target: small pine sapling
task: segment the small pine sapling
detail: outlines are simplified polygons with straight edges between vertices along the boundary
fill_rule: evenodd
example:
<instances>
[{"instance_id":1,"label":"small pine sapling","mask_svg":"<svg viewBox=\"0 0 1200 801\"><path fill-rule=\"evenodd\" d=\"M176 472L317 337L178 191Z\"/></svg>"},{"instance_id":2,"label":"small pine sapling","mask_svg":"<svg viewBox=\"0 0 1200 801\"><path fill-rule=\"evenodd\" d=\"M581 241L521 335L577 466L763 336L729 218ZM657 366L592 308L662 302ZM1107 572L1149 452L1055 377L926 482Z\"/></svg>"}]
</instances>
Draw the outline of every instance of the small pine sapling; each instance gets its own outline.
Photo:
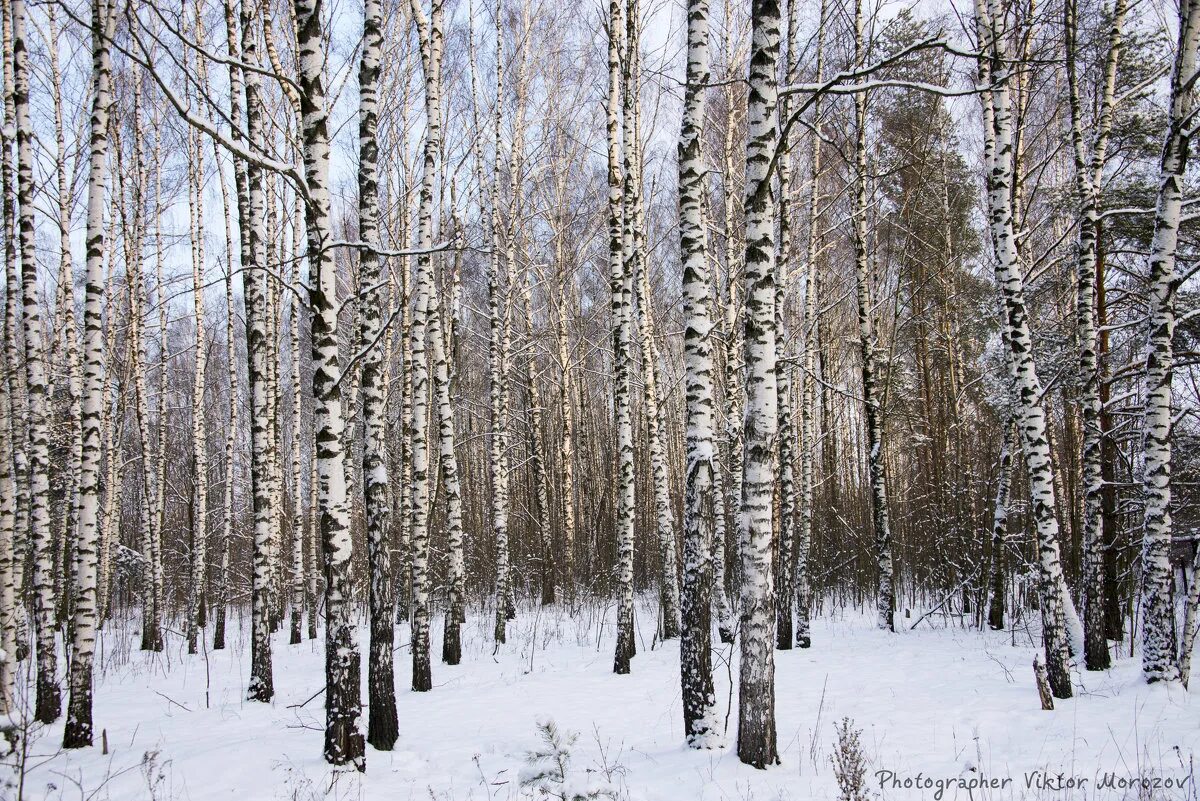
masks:
<instances>
[{"instance_id":1,"label":"small pine sapling","mask_svg":"<svg viewBox=\"0 0 1200 801\"><path fill-rule=\"evenodd\" d=\"M561 801L595 801L599 799L615 799L616 795L611 786L591 770L584 771L583 776L573 776L571 769L571 750L578 738L578 733L561 731L553 719L547 718L538 722L537 726L543 745L526 753L526 765L520 770L519 779L521 787L531 789L537 798L549 798Z\"/></svg>"}]
</instances>

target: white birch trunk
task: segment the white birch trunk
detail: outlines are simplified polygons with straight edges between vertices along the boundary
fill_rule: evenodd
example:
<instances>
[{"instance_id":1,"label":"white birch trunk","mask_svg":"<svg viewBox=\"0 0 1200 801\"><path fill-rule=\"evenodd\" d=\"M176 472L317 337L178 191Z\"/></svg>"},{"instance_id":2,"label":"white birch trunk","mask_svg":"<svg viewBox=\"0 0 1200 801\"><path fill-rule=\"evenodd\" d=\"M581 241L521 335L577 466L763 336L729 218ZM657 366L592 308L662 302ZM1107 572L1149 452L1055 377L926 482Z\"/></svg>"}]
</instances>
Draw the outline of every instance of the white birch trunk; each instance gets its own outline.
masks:
<instances>
[{"instance_id":1,"label":"white birch trunk","mask_svg":"<svg viewBox=\"0 0 1200 801\"><path fill-rule=\"evenodd\" d=\"M760 769L778 762L774 702L774 649L775 599L772 563L774 540L773 522L774 442L778 429L775 312L775 253L774 228L776 201L769 169L778 141L777 96L777 63L780 39L780 14L777 0L753 0L746 158L745 248L744 279L746 298L744 337L746 402L744 420L744 449L742 494L740 511L741 579L738 759Z\"/></svg>"},{"instance_id":2,"label":"white birch trunk","mask_svg":"<svg viewBox=\"0 0 1200 801\"><path fill-rule=\"evenodd\" d=\"M430 328L439 326L433 312L436 308L433 256L428 252L433 245L435 205L441 174L441 85L443 37L441 0L432 0L428 17L417 0L411 0L410 5L420 40L425 83L426 127L418 225L418 248L423 252L418 258L416 311L412 331L413 383L412 427L413 431L413 517L412 550L413 568L412 689L421 693L432 689L430 646L429 571L430 506L432 502L429 441L430 413L430 356L426 343L433 333Z\"/></svg>"},{"instance_id":3,"label":"white birch trunk","mask_svg":"<svg viewBox=\"0 0 1200 801\"><path fill-rule=\"evenodd\" d=\"M391 751L398 735L393 658L393 585L390 566L388 475L386 457L383 359L384 349L377 341L381 337L384 300L381 277L381 257L371 249L379 244L379 209L377 119L377 96L382 50L382 4L377 0L366 0L359 77L359 236L368 246L359 253L359 348L365 348L360 380L364 434L362 465L362 487L367 529L370 635L368 675L368 720L367 741L378 750Z\"/></svg>"},{"instance_id":4,"label":"white birch trunk","mask_svg":"<svg viewBox=\"0 0 1200 801\"><path fill-rule=\"evenodd\" d=\"M19 237L22 273L25 349L25 372L28 395L30 514L30 535L34 552L33 579L37 650L37 694L34 718L43 723L54 722L61 713L61 694L57 677L56 608L54 569L54 541L50 524L49 395L38 288L33 173L33 124L30 116L28 51L26 40L26 8L24 0L10 0L13 31L14 96L17 149L17 190L19 213Z\"/></svg>"},{"instance_id":5,"label":"white birch trunk","mask_svg":"<svg viewBox=\"0 0 1200 801\"><path fill-rule=\"evenodd\" d=\"M622 170L622 159L629 142L631 108L628 65L622 70L625 45L627 8L623 0L610 0L608 22L609 45L608 50L609 77L607 106L609 266L613 337L614 403L616 435L615 449L617 458L615 528L617 540L617 637L614 665L614 673L627 674L636 651L634 636L633 573L635 525L634 462L631 404L631 278L633 241L628 170ZM625 167L630 163L625 155Z\"/></svg>"},{"instance_id":6,"label":"white birch trunk","mask_svg":"<svg viewBox=\"0 0 1200 801\"><path fill-rule=\"evenodd\" d=\"M326 660L326 726L324 756L331 764L351 764L359 770L365 770L365 743L360 727L360 656L354 636L349 599L352 550L342 436L344 426L340 385L337 269L327 245L332 239L329 182L330 147L323 70L326 59L321 0L295 0L295 15L298 29L299 87L301 96L303 153L308 195L306 213L312 316L313 386L318 482L318 510L325 562Z\"/></svg>"},{"instance_id":7,"label":"white birch trunk","mask_svg":"<svg viewBox=\"0 0 1200 801\"><path fill-rule=\"evenodd\" d=\"M1059 534L1053 474L1045 413L1041 403L1043 392L1033 354L1031 333L1024 295L1024 282L1014 229L1013 208L1013 121L1008 80L994 65L1004 64L1006 49L998 34L996 1L976 0L975 11L980 50L980 85L993 87L983 94L985 155L989 220L996 278L1002 297L1005 329L1017 396L1016 411L1029 480L1032 512L1038 536L1041 606L1046 663L1051 687L1056 698L1071 698L1072 691L1068 667L1069 655L1066 628L1065 589L1059 552Z\"/></svg>"},{"instance_id":8,"label":"white birch trunk","mask_svg":"<svg viewBox=\"0 0 1200 801\"><path fill-rule=\"evenodd\" d=\"M883 433L884 423L877 361L878 341L874 326L868 233L867 110L868 94L865 90L855 93L855 167L853 205L853 237L864 412L866 424L869 474L872 500L871 506L877 573L877 628L894 631L894 584ZM861 68L865 62L864 20L863 3L859 0L855 7L855 63Z\"/></svg>"},{"instance_id":9,"label":"white birch trunk","mask_svg":"<svg viewBox=\"0 0 1200 801\"><path fill-rule=\"evenodd\" d=\"M687 415L683 556L684 567L681 597L682 620L680 662L685 737L691 748L710 748L720 744L712 670L711 598L713 590L713 542L720 489L717 479L714 409L714 373L708 253L703 207L706 174L702 146L706 86L710 79L708 9L706 0L689 0L687 7L687 59L684 104L678 150L679 224L683 268L685 384Z\"/></svg>"},{"instance_id":10,"label":"white birch trunk","mask_svg":"<svg viewBox=\"0 0 1200 801\"><path fill-rule=\"evenodd\" d=\"M111 85L110 39L115 29L116 13L102 0L93 0L91 21L92 49L92 110L90 128L86 242L87 250L84 317L84 386L82 412L82 453L73 585L75 596L68 706L63 743L65 749L91 746L93 735L92 705L93 661L100 608L97 595L98 519L100 496L101 422L104 395L103 354L104 347L103 310L105 255L105 228L104 223L108 161L108 131Z\"/></svg>"},{"instance_id":11,"label":"white birch trunk","mask_svg":"<svg viewBox=\"0 0 1200 801\"><path fill-rule=\"evenodd\" d=\"M494 638L497 643L505 643L507 621L513 617L513 596L509 542L508 409L509 331L508 293L510 288L504 277L509 271L507 266L501 271L501 246L504 236L501 227L499 207L500 200L501 136L503 101L503 49L501 33L503 1L497 0L496 13L496 100L494 114L495 149L491 187L491 251L488 270L488 308L490 320L489 355L489 395L491 408L490 467L492 487L492 522L496 552L495 615Z\"/></svg>"},{"instance_id":12,"label":"white birch trunk","mask_svg":"<svg viewBox=\"0 0 1200 801\"><path fill-rule=\"evenodd\" d=\"M1076 334L1079 344L1079 400L1082 432L1081 475L1083 482L1083 549L1084 657L1087 670L1106 670L1110 663L1105 627L1104 596L1104 533L1102 512L1103 476L1099 363L1097 356L1096 295L1100 201L1107 146L1113 119L1114 92L1126 6L1125 0L1115 0L1104 65L1097 113L1090 150L1086 141L1077 65L1077 0L1066 0L1064 25L1068 89L1078 209L1078 230L1075 258L1076 282Z\"/></svg>"},{"instance_id":13,"label":"white birch trunk","mask_svg":"<svg viewBox=\"0 0 1200 801\"><path fill-rule=\"evenodd\" d=\"M207 623L207 431L205 415L205 395L207 352L204 269L205 265L203 176L204 172L204 141L198 131L188 130L189 157L189 217L192 252L192 283L196 354L194 364L195 373L192 390L192 450L194 491L193 499L190 590L188 596L187 636L189 653L196 654L201 630ZM206 42L201 5L196 3L195 34L198 41ZM204 61L200 60L201 86L207 85Z\"/></svg>"},{"instance_id":14,"label":"white birch trunk","mask_svg":"<svg viewBox=\"0 0 1200 801\"><path fill-rule=\"evenodd\" d=\"M1180 282L1176 264L1190 133L1197 106L1193 89L1200 45L1200 2L1185 0L1179 7L1179 37L1172 74L1167 133L1159 168L1159 185L1149 263L1149 333L1145 357L1145 396L1143 418L1143 492L1145 501L1142 552L1142 668L1147 682L1169 682L1181 679L1172 588L1173 574L1170 559L1172 532L1171 500L1173 337L1176 322L1175 298ZM1186 617L1194 616L1195 603L1191 604Z\"/></svg>"},{"instance_id":15,"label":"white birch trunk","mask_svg":"<svg viewBox=\"0 0 1200 801\"><path fill-rule=\"evenodd\" d=\"M814 524L817 434L816 417L816 403L819 308L818 302L821 286L818 258L821 249L822 157L822 123L820 98L815 98L812 110L813 139L809 181L808 232L805 262L805 297L803 315L804 342L802 387L800 391L801 419L800 442L801 459L800 482L801 489L800 518L793 550L793 568L795 619L795 645L800 648L811 648L811 590L809 560ZM825 37L823 33L827 16L827 3L822 0L820 8L820 32L818 38L814 81L820 83L824 78Z\"/></svg>"}]
</instances>

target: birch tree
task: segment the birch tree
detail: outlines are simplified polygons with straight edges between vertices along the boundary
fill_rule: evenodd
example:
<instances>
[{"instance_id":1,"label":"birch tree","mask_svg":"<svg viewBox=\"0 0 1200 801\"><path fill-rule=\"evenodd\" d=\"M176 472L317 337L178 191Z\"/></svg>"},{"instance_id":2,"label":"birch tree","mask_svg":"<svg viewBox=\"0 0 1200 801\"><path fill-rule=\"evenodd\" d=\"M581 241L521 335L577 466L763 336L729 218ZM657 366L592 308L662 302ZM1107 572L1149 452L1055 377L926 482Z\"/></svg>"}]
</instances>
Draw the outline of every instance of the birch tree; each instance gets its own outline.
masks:
<instances>
[{"instance_id":1,"label":"birch tree","mask_svg":"<svg viewBox=\"0 0 1200 801\"><path fill-rule=\"evenodd\" d=\"M205 398L207 356L204 267L205 263L203 182L204 166L204 144L198 132L190 128L187 133L189 153L188 197L192 264L192 287L196 351L192 397L192 425L193 499L190 588L188 598L188 652L197 653L200 630L206 625L207 595L206 580L207 566L207 436ZM206 41L201 4L197 1L194 29L197 40ZM204 61L199 60L200 85L207 85Z\"/></svg>"},{"instance_id":2,"label":"birch tree","mask_svg":"<svg viewBox=\"0 0 1200 801\"><path fill-rule=\"evenodd\" d=\"M872 503L871 508L877 570L877 628L894 631L894 582L883 434L884 424L880 393L877 359L878 342L873 317L871 255L869 249L867 137L867 114L868 92L864 89L854 94L855 124L855 154L852 223L862 380ZM854 24L855 66L860 69L865 65L866 51L864 39L865 21L861 0L855 4Z\"/></svg>"},{"instance_id":3,"label":"birch tree","mask_svg":"<svg viewBox=\"0 0 1200 801\"><path fill-rule=\"evenodd\" d=\"M61 695L57 677L56 602L54 591L54 543L50 523L50 480L48 402L49 395L38 288L33 173L33 125L30 115L28 50L26 40L26 8L24 0L10 0L12 27L15 120L17 149L17 190L25 347L25 372L28 397L30 510L30 536L33 547L33 582L37 651L37 693L34 718L43 723L54 722L61 713Z\"/></svg>"},{"instance_id":4,"label":"birch tree","mask_svg":"<svg viewBox=\"0 0 1200 801\"><path fill-rule=\"evenodd\" d=\"M330 217L328 116L323 75L325 59L322 0L295 0L301 105L301 127L306 188L306 222L312 313L313 388L320 529L325 561L326 659L326 726L324 756L331 764L348 764L365 771L365 746L360 727L360 658L352 627L349 595L352 552L342 436L344 426L340 385L341 371L338 355L339 334L336 267L327 245L332 242Z\"/></svg>"},{"instance_id":5,"label":"birch tree","mask_svg":"<svg viewBox=\"0 0 1200 801\"><path fill-rule=\"evenodd\" d=\"M488 269L489 356L489 392L491 423L490 452L490 469L492 488L491 516L496 550L495 613L494 639L498 644L506 641L507 621L513 617L513 597L509 540L508 410L509 328L508 298L509 284L505 279L509 266L501 270L501 249L504 238L500 214L500 172L502 161L503 61L501 23L503 16L503 1L496 0L496 97L494 113L494 152L490 215L491 251Z\"/></svg>"},{"instance_id":6,"label":"birch tree","mask_svg":"<svg viewBox=\"0 0 1200 801\"><path fill-rule=\"evenodd\" d=\"M655 342L655 329L645 237L646 222L642 192L642 167L640 116L640 13L637 0L629 0L627 13L625 110L626 122L625 161L626 181L629 191L626 208L629 218L626 223L633 235L629 282L633 285L632 313L636 315L642 370L642 379L653 489L655 523L661 566L660 593L663 639L673 639L679 636L679 590L674 518L671 507L668 468L665 447L664 400L658 377L658 349Z\"/></svg>"},{"instance_id":7,"label":"birch tree","mask_svg":"<svg viewBox=\"0 0 1200 801\"><path fill-rule=\"evenodd\" d=\"M687 59L684 104L678 148L678 169L680 250L683 262L684 332L687 423L683 551L684 567L681 598L682 620L680 663L685 736L690 747L701 748L716 745L718 735L711 658L711 617L713 534L716 524L716 500L721 491L716 480L712 337L713 325L710 314L710 289L706 231L702 211L706 172L701 145L705 112L705 92L710 79L707 0L689 0L687 7Z\"/></svg>"},{"instance_id":8,"label":"birch tree","mask_svg":"<svg viewBox=\"0 0 1200 801\"><path fill-rule=\"evenodd\" d=\"M364 507L366 512L369 581L370 643L368 674L368 696L369 712L367 741L378 750L391 750L398 734L392 651L394 642L392 623L393 588L390 565L388 478L384 438L383 349L375 344L381 333L381 258L373 249L378 243L378 195L377 90L382 52L382 4L377 0L368 0L364 5L363 45L359 71L359 235L367 247L360 252L359 342L364 351L361 379L365 436L362 461Z\"/></svg>"},{"instance_id":9,"label":"birch tree","mask_svg":"<svg viewBox=\"0 0 1200 801\"><path fill-rule=\"evenodd\" d=\"M761 769L778 762L774 701L774 644L775 602L772 563L774 540L772 498L774 483L774 442L778 429L775 311L775 191L769 170L778 142L777 96L778 90L777 64L780 39L780 12L777 0L753 0L747 121L744 285L746 300L743 330L746 392L742 494L739 521L741 580L738 757L742 762Z\"/></svg>"},{"instance_id":10,"label":"birch tree","mask_svg":"<svg viewBox=\"0 0 1200 801\"><path fill-rule=\"evenodd\" d=\"M100 607L97 595L98 531L100 496L101 422L104 391L103 359L104 341L102 301L104 296L106 186L108 178L109 117L112 84L111 41L116 21L115 9L102 0L93 0L91 11L92 81L92 109L89 133L89 165L86 244L87 248L83 329L84 361L84 385L81 426L82 443L78 508L78 535L75 550L73 585L75 597L69 681L69 699L63 739L64 748L90 747L94 731L92 714L93 662Z\"/></svg>"},{"instance_id":11,"label":"birch tree","mask_svg":"<svg viewBox=\"0 0 1200 801\"><path fill-rule=\"evenodd\" d=\"M1103 479L1100 396L1096 322L1097 244L1101 193L1108 141L1112 126L1116 76L1126 7L1126 0L1115 0L1098 98L1099 106L1092 130L1092 142L1087 143L1078 62L1077 0L1065 0L1064 36L1078 220L1075 267L1076 275L1076 333L1079 343L1079 388L1083 435L1081 465L1083 484L1083 586L1085 641L1084 659L1087 670L1106 670L1110 663L1105 627L1103 563L1105 535L1102 514Z\"/></svg>"},{"instance_id":12,"label":"birch tree","mask_svg":"<svg viewBox=\"0 0 1200 801\"><path fill-rule=\"evenodd\" d=\"M429 453L430 355L427 348L432 326L438 325L431 311L436 308L433 254L434 205L440 178L441 120L441 80L443 45L443 6L441 0L432 0L428 16L417 0L410 0L410 6L420 41L425 82L426 128L418 228L417 291L416 309L412 331L413 384L412 428L414 433L413 451L414 505L412 543L413 577L412 657L413 661L412 686L414 691L422 692L432 689L429 631L430 623L429 596L429 515L431 502Z\"/></svg>"},{"instance_id":13,"label":"birch tree","mask_svg":"<svg viewBox=\"0 0 1200 801\"><path fill-rule=\"evenodd\" d=\"M630 368L632 340L631 321L631 253L633 245L629 184L622 162L628 127L622 127L623 113L630 115L629 101L625 99L628 88L628 64L622 60L626 31L626 7L622 0L610 0L608 20L608 60L609 74L607 107L609 268L613 335L614 403L617 464L616 478L617 586L617 639L613 672L627 675L636 649L634 637L633 574L635 522L634 469Z\"/></svg>"},{"instance_id":14,"label":"birch tree","mask_svg":"<svg viewBox=\"0 0 1200 801\"><path fill-rule=\"evenodd\" d=\"M235 161L235 179L238 183L240 225L243 231L241 268L248 357L248 383L250 398L251 489L253 512L253 571L251 601L251 675L247 697L251 700L269 702L275 693L270 636L271 631L273 516L270 458L269 350L264 286L267 257L267 233L265 225L265 180L262 167L251 160ZM253 68L258 62L254 4L246 3L241 7L240 32L230 27L230 53L235 51L233 41L236 35L241 56L247 67L230 74L231 98L231 122L236 123L237 90L244 90L247 141L255 143L263 140L263 105L259 75ZM226 25L234 26L231 7L227 0ZM333 694L332 683L327 692Z\"/></svg>"},{"instance_id":15,"label":"birch tree","mask_svg":"<svg viewBox=\"0 0 1200 801\"><path fill-rule=\"evenodd\" d=\"M1145 394L1142 435L1144 458L1142 481L1145 504L1143 523L1141 592L1142 596L1142 669L1147 682L1181 680L1170 555L1172 532L1171 499L1172 436L1172 383L1174 363L1172 340L1176 323L1175 298L1181 280L1176 265L1183 201L1183 183L1196 108L1193 88L1200 49L1200 4L1189 0L1180 4L1178 41L1171 76L1166 135L1159 166L1158 189L1149 262L1149 332L1145 352ZM1188 590L1191 609L1196 607L1195 590ZM1184 641L1190 646L1194 635L1187 631ZM1192 588L1200 585L1193 570Z\"/></svg>"},{"instance_id":16,"label":"birch tree","mask_svg":"<svg viewBox=\"0 0 1200 801\"><path fill-rule=\"evenodd\" d=\"M1041 611L1048 677L1055 697L1067 698L1072 696L1067 636L1056 499L1042 389L1033 353L1022 268L1018 257L1013 217L1013 120L1006 62L1006 48L998 21L998 4L993 0L976 0L975 21L981 55L979 62L979 84L990 88L981 94L984 126L984 161L987 178L988 218L994 254L993 265L1002 300L1003 321L1016 394L1016 412L1028 477L1038 544Z\"/></svg>"},{"instance_id":17,"label":"birch tree","mask_svg":"<svg viewBox=\"0 0 1200 801\"><path fill-rule=\"evenodd\" d=\"M812 102L812 121L813 141L810 165L807 214L808 230L805 260L805 293L802 319L804 334L802 384L800 393L801 417L800 517L793 549L795 624L795 645L800 648L811 648L811 626L810 619L811 593L809 557L813 535L815 497L816 423L816 402L820 280L818 257L821 249L822 157L821 97L817 95ZM815 67L815 82L820 83L824 78L825 40L824 33L827 16L827 2L821 1Z\"/></svg>"},{"instance_id":18,"label":"birch tree","mask_svg":"<svg viewBox=\"0 0 1200 801\"><path fill-rule=\"evenodd\" d=\"M442 660L449 665L458 665L462 657L461 630L466 620L466 568L464 558L464 538L462 491L456 449L456 437L451 387L451 351L446 342L443 307L436 291L431 293L431 329L430 356L433 366L435 400L438 408L439 466L446 502L447 547L449 560L447 583L447 605L444 627Z\"/></svg>"}]
</instances>

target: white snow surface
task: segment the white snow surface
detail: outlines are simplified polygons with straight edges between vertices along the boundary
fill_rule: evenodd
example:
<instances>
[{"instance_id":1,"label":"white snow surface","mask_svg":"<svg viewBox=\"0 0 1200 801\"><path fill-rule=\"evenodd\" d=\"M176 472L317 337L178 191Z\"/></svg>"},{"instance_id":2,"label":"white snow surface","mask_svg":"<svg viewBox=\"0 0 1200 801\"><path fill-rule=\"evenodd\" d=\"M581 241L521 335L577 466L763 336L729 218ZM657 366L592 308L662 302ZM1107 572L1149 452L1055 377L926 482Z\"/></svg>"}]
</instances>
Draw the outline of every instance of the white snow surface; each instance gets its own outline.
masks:
<instances>
[{"instance_id":1,"label":"white snow surface","mask_svg":"<svg viewBox=\"0 0 1200 801\"><path fill-rule=\"evenodd\" d=\"M401 799L516 799L541 797L518 781L530 751L546 747L535 726L551 717L565 735L576 733L567 788L613 787L617 798L639 801L834 799L839 795L830 760L836 737L833 726L846 716L862 731L867 798L995 800L1013 798L1197 799L1192 760L1200 741L1200 705L1179 687L1146 686L1127 645L1111 671L1073 674L1077 698L1056 702L1055 712L1041 711L1031 669L1037 632L978 632L935 618L893 635L878 630L870 609L815 617L812 649L775 652L778 735L782 765L762 772L741 764L733 751L737 711L726 714L733 677L736 697L736 647L723 646L714 656L719 718L731 725L723 748L699 752L683 746L677 642L652 644L655 605L639 600L638 654L628 677L611 673L614 632L611 609L587 608L571 619L562 608L524 608L509 628L509 644L493 655L489 615L474 610L464 630L463 665L451 668L439 663L441 619L433 625L434 690L411 693L407 625L397 627L397 698L401 735L392 753L368 749L366 774L331 769L323 761L323 640L288 646L286 629L273 636L275 699L270 705L243 700L250 669L247 625L231 621L230 649L188 657L182 638L172 633L162 655L137 651L137 624L110 624L101 635L95 703L96 748L61 752L62 721L32 733L24 793L30 799ZM1169 779L1184 786L1146 790L1097 787L1109 771L1120 777ZM0 769L0 798L15 799L11 754ZM957 783L980 777L1010 781L1002 787L965 789ZM367 637L365 625L359 629L363 658L364 732ZM881 781L877 771L890 771L913 789ZM1063 777L1038 786L1035 771ZM100 753L101 730L106 730L109 755ZM1068 777L1087 782L1066 790Z\"/></svg>"}]
</instances>

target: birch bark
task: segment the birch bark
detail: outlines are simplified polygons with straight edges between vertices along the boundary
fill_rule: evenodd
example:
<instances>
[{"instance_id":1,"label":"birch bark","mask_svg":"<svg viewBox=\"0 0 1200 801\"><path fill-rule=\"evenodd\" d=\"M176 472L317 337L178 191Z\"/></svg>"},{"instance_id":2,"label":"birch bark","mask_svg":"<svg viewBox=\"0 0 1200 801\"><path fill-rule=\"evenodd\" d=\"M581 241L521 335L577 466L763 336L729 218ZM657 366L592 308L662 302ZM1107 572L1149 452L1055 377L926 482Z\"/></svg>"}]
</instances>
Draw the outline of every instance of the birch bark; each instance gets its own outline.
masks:
<instances>
[{"instance_id":1,"label":"birch bark","mask_svg":"<svg viewBox=\"0 0 1200 801\"><path fill-rule=\"evenodd\" d=\"M683 270L685 378L687 417L683 553L684 568L681 597L682 620L680 662L685 737L692 748L714 747L720 743L711 662L711 626L713 539L720 488L716 482L712 334L714 329L710 313L710 287L707 239L703 216L705 173L702 144L706 89L710 78L708 14L707 0L689 0L687 7L687 59L684 104L678 148L679 224Z\"/></svg>"},{"instance_id":2,"label":"birch bark","mask_svg":"<svg viewBox=\"0 0 1200 801\"><path fill-rule=\"evenodd\" d=\"M108 163L108 135L112 64L109 49L116 22L116 12L102 0L93 0L91 17L92 77L92 108L89 136L89 171L87 204L86 265L84 320L84 380L81 428L82 440L78 519L79 531L75 550L74 583L75 598L67 716L64 728L63 748L90 747L93 734L92 700L93 680L93 661L100 608L97 595L97 571L98 519L100 496L101 422L104 393L103 356L104 341L102 300L104 295L105 241L104 220Z\"/></svg>"},{"instance_id":3,"label":"birch bark","mask_svg":"<svg viewBox=\"0 0 1200 801\"><path fill-rule=\"evenodd\" d=\"M741 580L738 757L745 763L761 769L778 762L774 700L774 645L775 599L772 563L774 541L772 498L774 483L774 440L778 432L775 309L775 192L768 169L778 144L777 92L778 88L777 63L780 40L780 12L777 0L752 0L752 24L747 121L744 285L747 300L743 327L746 391L742 493L740 512Z\"/></svg>"},{"instance_id":4,"label":"birch bark","mask_svg":"<svg viewBox=\"0 0 1200 801\"><path fill-rule=\"evenodd\" d=\"M1200 43L1200 2L1186 0L1180 4L1178 44L1172 71L1167 131L1159 168L1159 184L1149 262L1149 333L1145 354L1145 396L1143 418L1143 492L1145 500L1141 582L1143 623L1141 640L1143 673L1148 683L1181 679L1172 588L1173 577L1170 556L1173 521L1170 508L1172 497L1172 383L1174 363L1172 340L1176 323L1175 298L1181 280L1175 265L1182 214L1183 184L1196 108L1194 89ZM1188 618L1194 615L1196 593L1190 588ZM1200 580L1193 571L1192 587L1200 586Z\"/></svg>"}]
</instances>

